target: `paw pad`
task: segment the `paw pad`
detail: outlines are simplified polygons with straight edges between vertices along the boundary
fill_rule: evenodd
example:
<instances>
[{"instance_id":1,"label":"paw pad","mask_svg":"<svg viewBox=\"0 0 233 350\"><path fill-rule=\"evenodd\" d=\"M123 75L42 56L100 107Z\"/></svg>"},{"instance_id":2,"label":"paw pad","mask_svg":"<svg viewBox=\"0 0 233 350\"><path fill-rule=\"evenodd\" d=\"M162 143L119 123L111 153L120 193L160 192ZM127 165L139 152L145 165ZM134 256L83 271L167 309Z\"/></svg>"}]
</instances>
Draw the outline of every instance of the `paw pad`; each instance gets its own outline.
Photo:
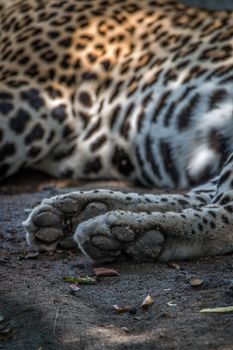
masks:
<instances>
[{"instance_id":1,"label":"paw pad","mask_svg":"<svg viewBox=\"0 0 233 350\"><path fill-rule=\"evenodd\" d=\"M97 234L92 237L91 241L94 246L102 250L108 251L117 250L119 247L120 249L120 242L117 241L113 238L109 237L105 235L99 234Z\"/></svg>"},{"instance_id":2,"label":"paw pad","mask_svg":"<svg viewBox=\"0 0 233 350\"><path fill-rule=\"evenodd\" d=\"M45 228L38 230L35 234L35 238L46 243L49 243L54 242L63 237L63 233L62 230L54 228L53 229L49 228Z\"/></svg>"},{"instance_id":3,"label":"paw pad","mask_svg":"<svg viewBox=\"0 0 233 350\"><path fill-rule=\"evenodd\" d=\"M118 239L119 240L123 242L132 242L135 238L135 234L129 227L115 226L111 228L112 234L112 235Z\"/></svg>"},{"instance_id":4,"label":"paw pad","mask_svg":"<svg viewBox=\"0 0 233 350\"><path fill-rule=\"evenodd\" d=\"M61 200L57 203L56 204L56 208L58 209L65 214L73 214L79 210L77 209L79 209L76 201L70 198L66 198L62 200Z\"/></svg>"},{"instance_id":5,"label":"paw pad","mask_svg":"<svg viewBox=\"0 0 233 350\"><path fill-rule=\"evenodd\" d=\"M61 222L60 217L51 212L42 212L33 217L33 223L41 227L47 227L59 225Z\"/></svg>"},{"instance_id":6,"label":"paw pad","mask_svg":"<svg viewBox=\"0 0 233 350\"><path fill-rule=\"evenodd\" d=\"M138 239L138 240L131 245L129 245L125 251L128 255L132 257L135 261L151 261L155 260L158 256L162 248L164 241L164 236L158 231L151 230L146 232Z\"/></svg>"}]
</instances>

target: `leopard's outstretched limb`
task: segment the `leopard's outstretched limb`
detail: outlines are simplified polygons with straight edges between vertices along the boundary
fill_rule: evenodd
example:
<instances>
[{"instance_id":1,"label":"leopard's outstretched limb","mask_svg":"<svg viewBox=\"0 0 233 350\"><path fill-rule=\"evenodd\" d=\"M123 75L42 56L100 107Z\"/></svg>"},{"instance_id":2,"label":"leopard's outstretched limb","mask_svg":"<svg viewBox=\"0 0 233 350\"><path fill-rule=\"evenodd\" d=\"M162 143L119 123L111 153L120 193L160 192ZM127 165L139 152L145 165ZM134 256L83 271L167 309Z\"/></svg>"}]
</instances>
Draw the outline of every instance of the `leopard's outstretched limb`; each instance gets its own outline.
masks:
<instances>
[{"instance_id":1,"label":"leopard's outstretched limb","mask_svg":"<svg viewBox=\"0 0 233 350\"><path fill-rule=\"evenodd\" d=\"M57 248L75 248L76 244L73 239L73 235L78 225L82 222L110 211L116 210L151 213L154 212L168 212L166 211L180 212L187 208L198 208L210 202L212 197L216 191L216 183L212 183L198 187L195 191L191 191L184 195L180 194L166 194L162 195L146 194L140 195L136 193L125 193L108 190L79 191L46 199L36 208L32 212L24 223L27 233L27 239L30 244L35 246L40 250L47 250L51 251Z\"/></svg>"},{"instance_id":2,"label":"leopard's outstretched limb","mask_svg":"<svg viewBox=\"0 0 233 350\"><path fill-rule=\"evenodd\" d=\"M79 225L75 233L74 238L83 252L95 262L105 262L112 261L123 255L131 258L136 261L163 261L179 259L189 259L197 257L229 253L233 251L233 154L228 159L220 175L215 195L211 200L209 204L196 208L189 208L185 209L181 212L170 211L165 213L154 212L150 213L139 213L118 211L114 211L100 216L83 223Z\"/></svg>"}]
</instances>

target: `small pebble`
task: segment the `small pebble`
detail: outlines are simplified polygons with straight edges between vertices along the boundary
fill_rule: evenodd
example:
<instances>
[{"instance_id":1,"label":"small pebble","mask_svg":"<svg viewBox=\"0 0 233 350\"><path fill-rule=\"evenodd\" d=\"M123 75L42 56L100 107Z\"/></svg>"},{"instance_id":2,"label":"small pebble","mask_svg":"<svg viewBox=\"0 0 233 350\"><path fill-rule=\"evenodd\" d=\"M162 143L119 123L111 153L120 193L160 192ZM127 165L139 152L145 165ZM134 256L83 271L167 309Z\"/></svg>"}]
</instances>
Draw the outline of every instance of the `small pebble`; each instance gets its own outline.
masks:
<instances>
[{"instance_id":1,"label":"small pebble","mask_svg":"<svg viewBox=\"0 0 233 350\"><path fill-rule=\"evenodd\" d=\"M129 329L126 327L122 327L122 330L127 333L129 333Z\"/></svg>"},{"instance_id":2,"label":"small pebble","mask_svg":"<svg viewBox=\"0 0 233 350\"><path fill-rule=\"evenodd\" d=\"M137 312L137 308L135 307L131 307L128 311L130 315L135 315Z\"/></svg>"}]
</instances>

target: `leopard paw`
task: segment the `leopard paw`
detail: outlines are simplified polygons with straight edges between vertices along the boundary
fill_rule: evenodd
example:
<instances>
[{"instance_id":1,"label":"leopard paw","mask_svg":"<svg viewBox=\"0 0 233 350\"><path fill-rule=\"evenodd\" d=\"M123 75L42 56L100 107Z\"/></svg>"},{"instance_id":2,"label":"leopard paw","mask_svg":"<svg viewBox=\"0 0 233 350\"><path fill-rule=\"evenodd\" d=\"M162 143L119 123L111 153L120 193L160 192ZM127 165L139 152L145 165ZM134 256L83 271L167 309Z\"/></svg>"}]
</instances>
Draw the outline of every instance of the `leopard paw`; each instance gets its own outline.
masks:
<instances>
[{"instance_id":1,"label":"leopard paw","mask_svg":"<svg viewBox=\"0 0 233 350\"><path fill-rule=\"evenodd\" d=\"M116 260L121 256L132 259L138 262L145 262L157 260L164 243L164 236L158 228L151 227L144 222L144 215L146 219L146 214L142 213L136 213L119 211L115 211L94 218L79 225L74 235L74 239L78 244L81 250L96 263L110 262Z\"/></svg>"},{"instance_id":2,"label":"leopard paw","mask_svg":"<svg viewBox=\"0 0 233 350\"><path fill-rule=\"evenodd\" d=\"M90 218L104 213L108 211L108 206L100 201L94 201L93 198L89 198L80 194L80 197L69 195L62 195L41 201L43 202L31 212L27 220L23 222L23 225L26 230L26 237L29 244L35 247L40 251L53 251L57 248L66 249L72 249L77 248L76 242L73 239L73 234L78 224Z\"/></svg>"}]
</instances>

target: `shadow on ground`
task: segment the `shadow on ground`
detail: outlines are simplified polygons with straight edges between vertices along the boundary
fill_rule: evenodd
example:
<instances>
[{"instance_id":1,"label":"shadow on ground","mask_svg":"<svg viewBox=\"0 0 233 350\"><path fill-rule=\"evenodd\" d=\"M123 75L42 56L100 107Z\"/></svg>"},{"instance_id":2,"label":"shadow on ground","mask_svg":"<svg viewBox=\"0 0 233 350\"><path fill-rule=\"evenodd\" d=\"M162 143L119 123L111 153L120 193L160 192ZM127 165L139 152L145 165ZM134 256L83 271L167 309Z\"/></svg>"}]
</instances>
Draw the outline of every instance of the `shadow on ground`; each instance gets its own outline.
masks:
<instances>
[{"instance_id":1,"label":"shadow on ground","mask_svg":"<svg viewBox=\"0 0 233 350\"><path fill-rule=\"evenodd\" d=\"M132 191L133 189L122 183L107 183L83 184L71 183L28 172L13 178L2 184L0 191L1 214L0 225L0 314L10 320L13 331L10 339L0 341L0 349L48 350L57 349L77 350L108 349L190 349L233 350L233 314L213 315L201 314L200 309L208 307L233 305L233 264L232 255L202 259L191 262L178 262L179 269L165 264L146 264L136 265L131 262L119 264L113 267L119 271L120 277L104 277L95 285L81 286L78 291L72 292L69 285L62 280L63 276L93 275L93 268L89 261L79 253L63 253L51 255L43 255L25 259L24 253L28 251L21 222L27 217L26 209L31 208L40 202L42 198L66 191L69 186L85 189L100 187L120 188ZM135 313L115 314L112 307L113 304L133 306ZM148 294L153 295L154 303L147 311L143 311L139 306ZM203 279L203 284L195 288L188 283L193 276Z\"/></svg>"}]
</instances>

